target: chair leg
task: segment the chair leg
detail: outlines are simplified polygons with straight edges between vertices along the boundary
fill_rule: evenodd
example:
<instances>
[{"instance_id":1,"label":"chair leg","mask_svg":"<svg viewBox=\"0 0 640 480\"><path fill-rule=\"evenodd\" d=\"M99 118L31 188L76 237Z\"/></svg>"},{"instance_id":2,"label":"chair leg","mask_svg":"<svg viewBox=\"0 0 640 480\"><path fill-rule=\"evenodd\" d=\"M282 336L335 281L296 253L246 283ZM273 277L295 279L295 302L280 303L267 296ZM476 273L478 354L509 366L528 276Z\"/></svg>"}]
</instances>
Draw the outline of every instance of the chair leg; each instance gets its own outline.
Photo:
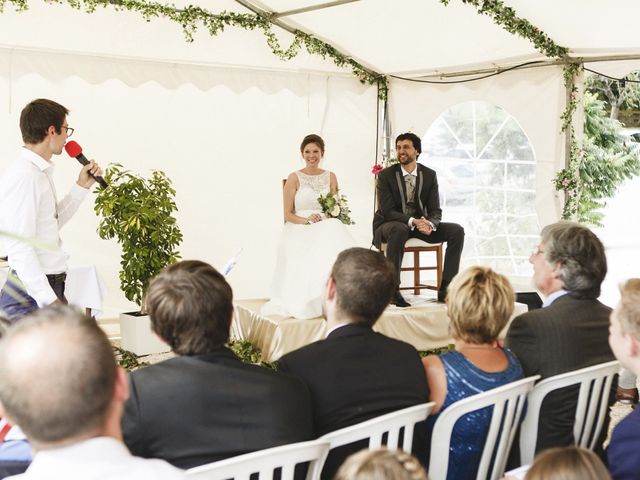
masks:
<instances>
[{"instance_id":1,"label":"chair leg","mask_svg":"<svg viewBox=\"0 0 640 480\"><path fill-rule=\"evenodd\" d=\"M442 283L443 261L442 245L439 245L439 246L436 252L437 260L437 285L438 291L441 287Z\"/></svg>"},{"instance_id":2,"label":"chair leg","mask_svg":"<svg viewBox=\"0 0 640 480\"><path fill-rule=\"evenodd\" d=\"M415 250L414 255L414 260L413 258L414 266L413 264L414 270L414 294L419 296L420 292L420 256L419 258L420 252Z\"/></svg>"}]
</instances>

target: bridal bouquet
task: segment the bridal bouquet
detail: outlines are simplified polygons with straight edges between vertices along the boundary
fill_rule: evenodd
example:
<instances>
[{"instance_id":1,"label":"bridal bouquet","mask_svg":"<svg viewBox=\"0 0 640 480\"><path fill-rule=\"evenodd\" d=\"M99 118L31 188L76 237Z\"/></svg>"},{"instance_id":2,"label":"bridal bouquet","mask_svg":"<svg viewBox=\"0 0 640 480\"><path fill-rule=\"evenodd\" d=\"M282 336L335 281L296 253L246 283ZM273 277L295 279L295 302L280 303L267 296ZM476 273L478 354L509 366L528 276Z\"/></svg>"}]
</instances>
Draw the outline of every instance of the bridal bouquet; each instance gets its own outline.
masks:
<instances>
[{"instance_id":1,"label":"bridal bouquet","mask_svg":"<svg viewBox=\"0 0 640 480\"><path fill-rule=\"evenodd\" d=\"M351 225L356 223L350 218L350 209L349 209L346 196L342 195L337 192L333 193L331 191L325 195L321 195L317 198L323 213L327 214L329 217L336 218L346 225Z\"/></svg>"}]
</instances>

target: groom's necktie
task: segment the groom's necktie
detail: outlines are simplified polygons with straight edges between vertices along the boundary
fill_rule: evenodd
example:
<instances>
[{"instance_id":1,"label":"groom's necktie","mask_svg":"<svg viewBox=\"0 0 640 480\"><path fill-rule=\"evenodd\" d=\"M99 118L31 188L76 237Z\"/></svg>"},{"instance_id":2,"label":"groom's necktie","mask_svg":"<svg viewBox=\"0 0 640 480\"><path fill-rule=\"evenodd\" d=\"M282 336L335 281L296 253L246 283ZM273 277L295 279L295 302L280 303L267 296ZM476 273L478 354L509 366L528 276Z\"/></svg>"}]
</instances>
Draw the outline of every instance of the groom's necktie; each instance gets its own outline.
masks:
<instances>
[{"instance_id":1,"label":"groom's necktie","mask_svg":"<svg viewBox=\"0 0 640 480\"><path fill-rule=\"evenodd\" d=\"M407 197L407 203L414 203L415 191L415 178L416 177L411 174L406 174L404 177L406 187Z\"/></svg>"}]
</instances>

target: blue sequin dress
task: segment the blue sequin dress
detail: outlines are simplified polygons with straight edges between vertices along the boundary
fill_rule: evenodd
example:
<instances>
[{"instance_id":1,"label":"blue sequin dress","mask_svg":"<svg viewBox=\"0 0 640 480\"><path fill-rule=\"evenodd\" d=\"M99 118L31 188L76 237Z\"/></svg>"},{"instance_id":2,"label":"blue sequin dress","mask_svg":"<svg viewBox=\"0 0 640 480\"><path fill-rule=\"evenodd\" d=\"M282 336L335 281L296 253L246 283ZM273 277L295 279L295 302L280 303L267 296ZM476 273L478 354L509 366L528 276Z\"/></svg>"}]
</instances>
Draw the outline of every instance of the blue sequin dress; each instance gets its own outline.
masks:
<instances>
[{"instance_id":1,"label":"blue sequin dress","mask_svg":"<svg viewBox=\"0 0 640 480\"><path fill-rule=\"evenodd\" d=\"M510 350L504 349L509 364L505 370L498 372L485 372L474 365L460 353L456 351L446 352L439 357L443 364L445 370L447 386L447 394L440 412L457 401L468 397L506 384L523 378L523 370L518 360ZM474 480L476 475L490 423L492 407L488 407L468 414L459 419L453 430L450 445L447 480ZM440 413L428 417L426 424L428 435L428 452L430 450L433 427Z\"/></svg>"}]
</instances>

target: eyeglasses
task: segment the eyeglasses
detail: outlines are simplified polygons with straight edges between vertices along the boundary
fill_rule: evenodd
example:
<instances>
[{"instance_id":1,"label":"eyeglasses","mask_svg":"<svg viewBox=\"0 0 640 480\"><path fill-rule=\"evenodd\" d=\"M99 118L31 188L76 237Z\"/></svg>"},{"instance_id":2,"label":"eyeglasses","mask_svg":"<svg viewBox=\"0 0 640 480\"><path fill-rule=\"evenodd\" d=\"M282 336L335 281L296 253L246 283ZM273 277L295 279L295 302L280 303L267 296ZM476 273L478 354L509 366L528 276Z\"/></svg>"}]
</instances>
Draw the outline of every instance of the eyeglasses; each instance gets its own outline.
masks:
<instances>
[{"instance_id":1,"label":"eyeglasses","mask_svg":"<svg viewBox=\"0 0 640 480\"><path fill-rule=\"evenodd\" d=\"M536 246L532 252L531 255L531 257L535 257L536 256L539 254L544 254L544 251L539 247L541 246Z\"/></svg>"},{"instance_id":2,"label":"eyeglasses","mask_svg":"<svg viewBox=\"0 0 640 480\"><path fill-rule=\"evenodd\" d=\"M74 128L67 126L62 125L64 126L61 127L65 129L67 133L67 137L71 137L72 136L74 132Z\"/></svg>"}]
</instances>

